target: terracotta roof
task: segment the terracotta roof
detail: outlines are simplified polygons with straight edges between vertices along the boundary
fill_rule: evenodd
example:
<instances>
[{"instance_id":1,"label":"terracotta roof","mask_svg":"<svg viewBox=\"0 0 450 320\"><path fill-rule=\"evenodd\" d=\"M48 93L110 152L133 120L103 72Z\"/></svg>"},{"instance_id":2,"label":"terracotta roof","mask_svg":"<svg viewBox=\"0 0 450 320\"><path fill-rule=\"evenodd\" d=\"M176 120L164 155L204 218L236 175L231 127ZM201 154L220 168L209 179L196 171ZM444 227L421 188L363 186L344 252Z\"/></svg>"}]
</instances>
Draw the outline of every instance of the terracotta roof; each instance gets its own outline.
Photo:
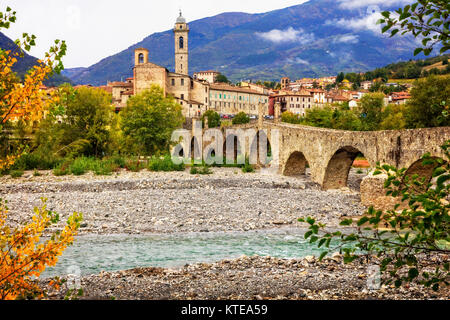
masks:
<instances>
[{"instance_id":1,"label":"terracotta roof","mask_svg":"<svg viewBox=\"0 0 450 320\"><path fill-rule=\"evenodd\" d=\"M134 94L134 91L133 90L129 90L127 91L122 93L122 95L126 95L130 96Z\"/></svg>"},{"instance_id":2,"label":"terracotta roof","mask_svg":"<svg viewBox=\"0 0 450 320\"><path fill-rule=\"evenodd\" d=\"M213 83L215 84L211 84L210 87L211 90L228 91L238 92L245 93L262 95L265 95L255 90L249 89L233 86L227 84L223 84Z\"/></svg>"},{"instance_id":3,"label":"terracotta roof","mask_svg":"<svg viewBox=\"0 0 450 320\"><path fill-rule=\"evenodd\" d=\"M280 94L275 94L271 96L274 97L292 97L290 96L299 97L303 97L307 96L308 97L312 97L311 94L310 95L308 91L302 91L298 92L291 92Z\"/></svg>"},{"instance_id":4,"label":"terracotta roof","mask_svg":"<svg viewBox=\"0 0 450 320\"><path fill-rule=\"evenodd\" d=\"M392 93L391 98L392 96L392 100L399 100L410 99L411 97L411 95L407 92L394 92L396 93Z\"/></svg>"},{"instance_id":5,"label":"terracotta roof","mask_svg":"<svg viewBox=\"0 0 450 320\"><path fill-rule=\"evenodd\" d=\"M115 81L117 82L112 82L108 84L108 86L113 87L133 87L133 85L134 84L125 82L121 82Z\"/></svg>"},{"instance_id":6,"label":"terracotta roof","mask_svg":"<svg viewBox=\"0 0 450 320\"><path fill-rule=\"evenodd\" d=\"M345 97L340 95L337 95L332 97L334 99L332 100L341 101L349 101L349 99Z\"/></svg>"},{"instance_id":7,"label":"terracotta roof","mask_svg":"<svg viewBox=\"0 0 450 320\"><path fill-rule=\"evenodd\" d=\"M109 93L112 93L112 87L106 86L100 86L97 88L104 90Z\"/></svg>"},{"instance_id":8,"label":"terracotta roof","mask_svg":"<svg viewBox=\"0 0 450 320\"><path fill-rule=\"evenodd\" d=\"M220 72L212 70L207 70L209 71L202 71L196 72L193 74L206 73L218 73L219 75Z\"/></svg>"}]
</instances>

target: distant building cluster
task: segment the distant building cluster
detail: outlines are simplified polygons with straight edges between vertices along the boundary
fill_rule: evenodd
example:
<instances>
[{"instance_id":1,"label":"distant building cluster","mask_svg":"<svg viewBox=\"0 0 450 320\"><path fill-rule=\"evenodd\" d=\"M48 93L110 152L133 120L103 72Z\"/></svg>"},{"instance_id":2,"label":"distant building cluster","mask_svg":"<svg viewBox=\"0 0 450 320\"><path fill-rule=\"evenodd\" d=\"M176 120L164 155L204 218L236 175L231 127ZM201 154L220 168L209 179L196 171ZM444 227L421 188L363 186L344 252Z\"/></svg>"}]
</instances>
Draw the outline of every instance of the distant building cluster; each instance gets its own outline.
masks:
<instances>
[{"instance_id":1,"label":"distant building cluster","mask_svg":"<svg viewBox=\"0 0 450 320\"><path fill-rule=\"evenodd\" d=\"M283 77L280 82L281 86L281 90L272 90L270 97L269 110L269 114L273 115L275 103L280 103L281 112L288 111L300 115L305 115L308 109L324 107L326 105L333 105L347 103L351 109L358 106L362 97L369 92L376 81L366 81L362 82L358 90L352 90L353 84L344 78L338 89L332 88L338 77L306 78L292 81L287 77ZM408 90L403 92L395 92L385 96L384 104L405 104L411 96ZM398 83L386 83L385 86L398 86Z\"/></svg>"}]
</instances>

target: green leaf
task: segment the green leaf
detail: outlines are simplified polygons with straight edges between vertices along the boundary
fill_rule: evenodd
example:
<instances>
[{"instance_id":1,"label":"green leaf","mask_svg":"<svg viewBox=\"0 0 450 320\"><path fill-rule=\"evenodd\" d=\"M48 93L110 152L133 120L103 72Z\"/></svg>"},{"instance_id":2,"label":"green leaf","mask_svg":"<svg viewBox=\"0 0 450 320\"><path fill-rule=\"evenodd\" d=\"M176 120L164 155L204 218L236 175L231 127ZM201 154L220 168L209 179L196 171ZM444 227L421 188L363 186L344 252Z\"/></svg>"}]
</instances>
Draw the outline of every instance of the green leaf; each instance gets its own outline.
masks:
<instances>
[{"instance_id":1,"label":"green leaf","mask_svg":"<svg viewBox=\"0 0 450 320\"><path fill-rule=\"evenodd\" d=\"M347 220L343 220L340 224L342 226L348 226L352 224L353 222L353 220L351 219L345 219Z\"/></svg>"},{"instance_id":2,"label":"green leaf","mask_svg":"<svg viewBox=\"0 0 450 320\"><path fill-rule=\"evenodd\" d=\"M423 51L423 48L416 48L414 51L414 56L418 55L419 53Z\"/></svg>"},{"instance_id":3,"label":"green leaf","mask_svg":"<svg viewBox=\"0 0 450 320\"><path fill-rule=\"evenodd\" d=\"M410 280L412 280L418 276L419 274L418 270L415 268L411 268L408 273L408 276Z\"/></svg>"}]
</instances>

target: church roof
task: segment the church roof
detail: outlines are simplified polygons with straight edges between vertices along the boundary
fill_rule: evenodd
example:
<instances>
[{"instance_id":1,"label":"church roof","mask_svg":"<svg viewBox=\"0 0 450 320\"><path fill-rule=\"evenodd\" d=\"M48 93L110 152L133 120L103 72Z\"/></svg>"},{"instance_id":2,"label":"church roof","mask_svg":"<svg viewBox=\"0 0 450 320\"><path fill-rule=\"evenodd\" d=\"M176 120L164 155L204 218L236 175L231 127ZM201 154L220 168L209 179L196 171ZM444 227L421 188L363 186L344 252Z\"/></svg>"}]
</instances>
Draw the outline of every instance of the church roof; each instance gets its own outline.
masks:
<instances>
[{"instance_id":1,"label":"church roof","mask_svg":"<svg viewBox=\"0 0 450 320\"><path fill-rule=\"evenodd\" d=\"M180 9L180 16L177 18L176 23L186 23L186 19L182 16L182 13Z\"/></svg>"}]
</instances>

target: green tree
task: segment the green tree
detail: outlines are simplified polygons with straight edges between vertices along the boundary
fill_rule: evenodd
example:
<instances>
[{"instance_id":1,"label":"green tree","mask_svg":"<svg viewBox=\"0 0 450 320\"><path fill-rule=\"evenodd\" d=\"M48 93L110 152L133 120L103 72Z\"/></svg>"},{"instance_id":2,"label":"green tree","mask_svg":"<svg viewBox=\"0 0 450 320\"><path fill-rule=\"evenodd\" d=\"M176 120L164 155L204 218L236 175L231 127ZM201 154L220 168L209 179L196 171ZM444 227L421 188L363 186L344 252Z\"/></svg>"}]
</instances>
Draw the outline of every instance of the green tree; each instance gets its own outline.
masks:
<instances>
[{"instance_id":1,"label":"green tree","mask_svg":"<svg viewBox=\"0 0 450 320\"><path fill-rule=\"evenodd\" d=\"M158 85L153 85L150 89L132 97L128 101L127 106L121 113L121 126L123 133L126 138L126 149L130 152L142 155L154 155L159 153L163 154L169 152L171 136L173 131L181 127L184 121L181 105L177 104L173 97L165 97L162 89Z\"/></svg>"},{"instance_id":2,"label":"green tree","mask_svg":"<svg viewBox=\"0 0 450 320\"><path fill-rule=\"evenodd\" d=\"M361 100L361 114L363 129L366 131L371 131L378 130L381 122L382 117L382 113L384 102L384 94L380 93L370 93L363 96Z\"/></svg>"},{"instance_id":3,"label":"green tree","mask_svg":"<svg viewBox=\"0 0 450 320\"><path fill-rule=\"evenodd\" d=\"M204 121L206 116L208 119L208 126L209 128L213 128L220 127L221 123L221 119L219 114L216 112L212 110L208 110L203 114L201 119L204 126Z\"/></svg>"},{"instance_id":4,"label":"green tree","mask_svg":"<svg viewBox=\"0 0 450 320\"><path fill-rule=\"evenodd\" d=\"M358 131L362 130L362 126L361 119L358 113L345 106L340 106L334 110L333 115L332 128L334 129L341 130Z\"/></svg>"},{"instance_id":5,"label":"green tree","mask_svg":"<svg viewBox=\"0 0 450 320\"><path fill-rule=\"evenodd\" d=\"M450 126L450 119L448 114L450 103L450 76L429 76L429 77L418 80L411 91L411 99L407 102L406 120L408 128L418 128L429 127Z\"/></svg>"},{"instance_id":6,"label":"green tree","mask_svg":"<svg viewBox=\"0 0 450 320\"><path fill-rule=\"evenodd\" d=\"M215 81L218 83L225 83L229 84L230 82L226 76L222 74L218 74L220 75L217 75Z\"/></svg>"},{"instance_id":7,"label":"green tree","mask_svg":"<svg viewBox=\"0 0 450 320\"><path fill-rule=\"evenodd\" d=\"M422 52L426 55L430 54L435 46L441 44L442 46L440 50L440 54L450 50L450 8L448 0L416 0L413 4L400 8L393 13L388 11L382 12L383 18L379 20L379 23L384 25L382 29L383 33L390 31L392 37L399 33L404 34L409 33L416 37L421 38L422 45L414 51L414 56Z\"/></svg>"},{"instance_id":8,"label":"green tree","mask_svg":"<svg viewBox=\"0 0 450 320\"><path fill-rule=\"evenodd\" d=\"M334 109L330 106L326 106L322 108L320 107L316 107L311 109L307 109L305 116L303 119L303 123L306 125L325 128L333 128L333 117Z\"/></svg>"},{"instance_id":9,"label":"green tree","mask_svg":"<svg viewBox=\"0 0 450 320\"><path fill-rule=\"evenodd\" d=\"M242 112L239 112L233 119L232 121L233 125L240 124L245 124L250 122L250 118L249 117L246 113Z\"/></svg>"},{"instance_id":10,"label":"green tree","mask_svg":"<svg viewBox=\"0 0 450 320\"><path fill-rule=\"evenodd\" d=\"M46 118L40 125L36 134L35 143L41 153L49 152L57 156L76 156L81 155L102 157L107 152L110 141L110 127L113 115L113 109L111 105L111 95L102 89L83 87L76 90L69 85L64 85L59 88L60 103L53 106Z\"/></svg>"},{"instance_id":11,"label":"green tree","mask_svg":"<svg viewBox=\"0 0 450 320\"><path fill-rule=\"evenodd\" d=\"M339 84L345 79L345 76L343 72L339 73L336 79L336 83Z\"/></svg>"},{"instance_id":12,"label":"green tree","mask_svg":"<svg viewBox=\"0 0 450 320\"><path fill-rule=\"evenodd\" d=\"M296 115L289 111L286 111L282 113L281 117L281 121L287 123L295 124L299 124L302 122L302 118L298 115Z\"/></svg>"},{"instance_id":13,"label":"green tree","mask_svg":"<svg viewBox=\"0 0 450 320\"><path fill-rule=\"evenodd\" d=\"M400 130L406 128L405 109L406 109L404 105L389 104L382 112L382 120L380 126L380 130Z\"/></svg>"}]
</instances>

